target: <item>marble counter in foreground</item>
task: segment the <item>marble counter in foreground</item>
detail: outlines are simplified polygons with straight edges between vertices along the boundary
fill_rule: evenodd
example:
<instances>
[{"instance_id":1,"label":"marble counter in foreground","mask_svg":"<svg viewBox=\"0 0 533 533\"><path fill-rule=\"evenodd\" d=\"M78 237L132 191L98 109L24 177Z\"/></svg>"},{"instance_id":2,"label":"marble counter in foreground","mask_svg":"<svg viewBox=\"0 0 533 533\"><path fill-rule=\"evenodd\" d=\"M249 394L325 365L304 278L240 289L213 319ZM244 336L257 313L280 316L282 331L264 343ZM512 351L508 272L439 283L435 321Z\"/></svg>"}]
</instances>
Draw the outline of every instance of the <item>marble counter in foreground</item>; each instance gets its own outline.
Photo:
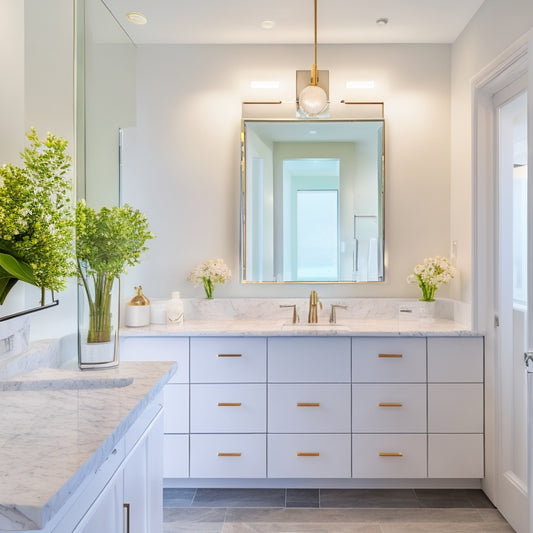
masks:
<instances>
[{"instance_id":1,"label":"marble counter in foreground","mask_svg":"<svg viewBox=\"0 0 533 533\"><path fill-rule=\"evenodd\" d=\"M398 319L356 319L338 320L338 324L330 325L326 322L316 325L308 325L304 323L293 325L289 324L285 321L270 320L186 320L182 326L151 325L144 327L126 327L121 329L120 336L477 336L483 334L467 328L463 325L454 321L440 318L429 321Z\"/></svg>"},{"instance_id":2,"label":"marble counter in foreground","mask_svg":"<svg viewBox=\"0 0 533 533\"><path fill-rule=\"evenodd\" d=\"M0 391L0 470L2 477L0 488L0 529L25 530L42 528L63 505L89 472L94 472L102 463L144 410L162 390L175 370L175 362L122 362L118 368L90 372L62 369L40 369L18 377L19 380L44 381L49 385L39 390ZM117 381L121 386L114 387L102 386L97 380ZM69 389L53 388L55 383L70 383ZM83 380L83 387L77 389L72 385L78 379ZM94 388L90 388L89 378L95 378Z\"/></svg>"}]
</instances>

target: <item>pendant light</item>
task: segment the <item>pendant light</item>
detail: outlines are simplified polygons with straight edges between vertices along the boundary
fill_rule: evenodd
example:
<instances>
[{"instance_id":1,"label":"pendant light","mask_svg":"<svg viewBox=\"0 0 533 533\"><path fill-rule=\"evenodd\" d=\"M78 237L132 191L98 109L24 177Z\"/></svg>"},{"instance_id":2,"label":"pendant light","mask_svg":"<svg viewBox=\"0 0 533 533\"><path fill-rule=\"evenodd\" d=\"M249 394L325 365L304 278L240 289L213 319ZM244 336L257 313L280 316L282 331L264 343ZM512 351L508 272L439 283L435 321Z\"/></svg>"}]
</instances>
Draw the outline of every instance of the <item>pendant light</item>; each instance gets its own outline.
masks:
<instances>
[{"instance_id":1,"label":"pendant light","mask_svg":"<svg viewBox=\"0 0 533 533\"><path fill-rule=\"evenodd\" d=\"M326 92L318 84L317 57L317 0L314 0L314 63L311 70L311 77L310 84L301 91L298 98L299 110L305 117L315 117L327 110L328 104L328 97Z\"/></svg>"}]
</instances>

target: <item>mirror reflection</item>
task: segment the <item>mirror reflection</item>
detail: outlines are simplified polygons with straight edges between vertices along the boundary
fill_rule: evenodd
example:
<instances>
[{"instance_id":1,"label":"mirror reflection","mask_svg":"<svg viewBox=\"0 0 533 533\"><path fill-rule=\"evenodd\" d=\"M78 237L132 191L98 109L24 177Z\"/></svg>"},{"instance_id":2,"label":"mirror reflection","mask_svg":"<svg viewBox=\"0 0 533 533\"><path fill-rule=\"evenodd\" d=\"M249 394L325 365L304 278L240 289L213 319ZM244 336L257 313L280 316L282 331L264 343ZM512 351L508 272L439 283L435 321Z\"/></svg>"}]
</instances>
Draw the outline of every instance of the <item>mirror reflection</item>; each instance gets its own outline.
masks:
<instances>
[{"instance_id":1,"label":"mirror reflection","mask_svg":"<svg viewBox=\"0 0 533 533\"><path fill-rule=\"evenodd\" d=\"M337 120L333 121L311 120L243 120L242 183L242 280L246 282L350 282L383 281L383 238L384 120Z\"/></svg>"}]
</instances>

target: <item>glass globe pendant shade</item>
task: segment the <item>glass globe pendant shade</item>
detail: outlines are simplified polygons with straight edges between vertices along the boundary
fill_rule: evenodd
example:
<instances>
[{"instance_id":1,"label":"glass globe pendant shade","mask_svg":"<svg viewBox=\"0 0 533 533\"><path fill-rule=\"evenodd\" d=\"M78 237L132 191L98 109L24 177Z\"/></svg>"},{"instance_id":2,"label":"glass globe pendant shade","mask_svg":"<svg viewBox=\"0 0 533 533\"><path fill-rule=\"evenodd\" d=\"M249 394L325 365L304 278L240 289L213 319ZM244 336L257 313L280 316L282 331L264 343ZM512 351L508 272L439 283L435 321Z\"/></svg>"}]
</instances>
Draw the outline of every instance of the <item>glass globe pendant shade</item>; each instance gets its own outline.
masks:
<instances>
[{"instance_id":1,"label":"glass globe pendant shade","mask_svg":"<svg viewBox=\"0 0 533 533\"><path fill-rule=\"evenodd\" d=\"M301 112L308 117L314 117L324 112L328 106L328 98L326 92L322 88L317 85L309 85L302 90L299 96L299 107Z\"/></svg>"}]
</instances>

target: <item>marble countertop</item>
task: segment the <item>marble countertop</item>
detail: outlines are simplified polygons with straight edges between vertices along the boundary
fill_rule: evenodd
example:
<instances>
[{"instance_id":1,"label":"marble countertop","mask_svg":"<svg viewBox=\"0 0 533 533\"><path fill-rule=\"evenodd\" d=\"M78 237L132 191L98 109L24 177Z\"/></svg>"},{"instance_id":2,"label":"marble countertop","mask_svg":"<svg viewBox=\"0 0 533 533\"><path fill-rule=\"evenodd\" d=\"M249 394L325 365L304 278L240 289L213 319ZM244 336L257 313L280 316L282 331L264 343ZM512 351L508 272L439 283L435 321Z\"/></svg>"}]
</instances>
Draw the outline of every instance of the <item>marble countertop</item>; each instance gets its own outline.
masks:
<instances>
[{"instance_id":1,"label":"marble countertop","mask_svg":"<svg viewBox=\"0 0 533 533\"><path fill-rule=\"evenodd\" d=\"M439 318L428 320L416 320L400 318L392 319L349 319L343 320L339 318L337 324L322 323L316 324L301 323L293 325L286 321L261 319L255 320L186 320L182 326L152 325L144 327L122 327L119 335L124 336L449 336L477 336L483 334L474 331L455 321Z\"/></svg>"},{"instance_id":2,"label":"marble countertop","mask_svg":"<svg viewBox=\"0 0 533 533\"><path fill-rule=\"evenodd\" d=\"M122 362L118 368L84 372L74 369L42 368L0 383L0 471L3 477L0 486L0 530L10 524L13 530L41 529L63 505L89 472L94 471L99 467L144 410L162 390L175 370L175 362Z\"/></svg>"}]
</instances>

